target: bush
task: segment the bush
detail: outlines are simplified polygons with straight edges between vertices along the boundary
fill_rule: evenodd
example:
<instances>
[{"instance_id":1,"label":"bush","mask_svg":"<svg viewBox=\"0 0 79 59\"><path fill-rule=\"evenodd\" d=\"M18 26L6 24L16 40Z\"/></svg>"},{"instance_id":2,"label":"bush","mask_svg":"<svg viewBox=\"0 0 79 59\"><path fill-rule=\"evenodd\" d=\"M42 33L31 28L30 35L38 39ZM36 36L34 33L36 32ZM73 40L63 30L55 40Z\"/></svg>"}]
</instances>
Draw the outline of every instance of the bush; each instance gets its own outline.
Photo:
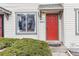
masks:
<instances>
[{"instance_id":1,"label":"bush","mask_svg":"<svg viewBox=\"0 0 79 59\"><path fill-rule=\"evenodd\" d=\"M25 39L27 38L24 38L20 40L16 39L0 39L0 42L3 44L0 44L1 47L0 48L5 48L6 46L6 51L5 49L2 53L1 51L0 54L2 56L50 56L51 54L51 52L49 48L47 43L43 41L31 39L29 38Z\"/></svg>"},{"instance_id":2,"label":"bush","mask_svg":"<svg viewBox=\"0 0 79 59\"><path fill-rule=\"evenodd\" d=\"M11 38L10 38L0 38L0 49L1 49L12 46L12 43L13 45L16 40Z\"/></svg>"}]
</instances>

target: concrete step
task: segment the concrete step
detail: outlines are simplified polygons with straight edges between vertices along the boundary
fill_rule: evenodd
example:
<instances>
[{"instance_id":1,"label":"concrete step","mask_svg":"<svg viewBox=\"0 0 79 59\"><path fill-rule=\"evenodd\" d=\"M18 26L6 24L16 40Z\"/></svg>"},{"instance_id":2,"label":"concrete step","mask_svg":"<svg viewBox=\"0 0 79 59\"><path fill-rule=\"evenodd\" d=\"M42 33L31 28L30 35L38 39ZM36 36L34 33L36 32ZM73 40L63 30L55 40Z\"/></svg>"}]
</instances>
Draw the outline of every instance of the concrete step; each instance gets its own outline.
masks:
<instances>
[{"instance_id":1,"label":"concrete step","mask_svg":"<svg viewBox=\"0 0 79 59\"><path fill-rule=\"evenodd\" d=\"M59 41L47 41L48 45L53 47L57 47L61 46L62 43Z\"/></svg>"},{"instance_id":2,"label":"concrete step","mask_svg":"<svg viewBox=\"0 0 79 59\"><path fill-rule=\"evenodd\" d=\"M56 48L58 49L54 48L50 51L55 52L66 52L68 50L64 49Z\"/></svg>"},{"instance_id":3,"label":"concrete step","mask_svg":"<svg viewBox=\"0 0 79 59\"><path fill-rule=\"evenodd\" d=\"M64 53L56 52L51 54L54 56L68 56L68 54Z\"/></svg>"},{"instance_id":4,"label":"concrete step","mask_svg":"<svg viewBox=\"0 0 79 59\"><path fill-rule=\"evenodd\" d=\"M52 52L66 52L68 50L62 45L58 47L56 47L48 46L50 47Z\"/></svg>"},{"instance_id":5,"label":"concrete step","mask_svg":"<svg viewBox=\"0 0 79 59\"><path fill-rule=\"evenodd\" d=\"M48 42L50 48L53 56L69 56L69 54L67 48L60 42L56 42L58 41L54 42ZM51 45L50 46L50 44L51 44Z\"/></svg>"}]
</instances>

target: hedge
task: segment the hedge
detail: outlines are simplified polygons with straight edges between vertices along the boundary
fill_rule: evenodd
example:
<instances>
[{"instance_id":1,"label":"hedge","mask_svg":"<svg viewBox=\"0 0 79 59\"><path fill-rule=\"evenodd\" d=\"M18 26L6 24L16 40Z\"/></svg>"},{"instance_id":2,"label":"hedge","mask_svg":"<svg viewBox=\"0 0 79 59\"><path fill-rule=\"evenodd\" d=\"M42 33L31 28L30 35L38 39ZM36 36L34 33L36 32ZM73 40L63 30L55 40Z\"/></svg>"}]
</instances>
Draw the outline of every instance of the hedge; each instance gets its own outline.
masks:
<instances>
[{"instance_id":1,"label":"hedge","mask_svg":"<svg viewBox=\"0 0 79 59\"><path fill-rule=\"evenodd\" d=\"M51 50L49 48L47 43L46 42L34 39L26 38L20 39L6 38L1 38L0 41L0 49L6 48L4 51L0 52L0 56L49 56L53 55L51 54Z\"/></svg>"}]
</instances>

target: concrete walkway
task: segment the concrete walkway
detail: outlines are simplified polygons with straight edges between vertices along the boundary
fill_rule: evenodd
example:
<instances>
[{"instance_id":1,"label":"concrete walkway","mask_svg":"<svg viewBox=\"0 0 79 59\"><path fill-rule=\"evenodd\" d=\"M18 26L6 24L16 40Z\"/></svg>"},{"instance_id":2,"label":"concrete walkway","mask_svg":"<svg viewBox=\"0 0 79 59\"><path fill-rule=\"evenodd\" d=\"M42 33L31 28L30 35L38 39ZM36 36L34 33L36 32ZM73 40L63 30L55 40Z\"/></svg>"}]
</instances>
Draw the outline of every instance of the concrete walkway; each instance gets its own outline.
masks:
<instances>
[{"instance_id":1,"label":"concrete walkway","mask_svg":"<svg viewBox=\"0 0 79 59\"><path fill-rule=\"evenodd\" d=\"M67 50L63 45L61 46L55 47L49 46L51 49L53 57L54 56L69 56L68 52L67 54Z\"/></svg>"}]
</instances>

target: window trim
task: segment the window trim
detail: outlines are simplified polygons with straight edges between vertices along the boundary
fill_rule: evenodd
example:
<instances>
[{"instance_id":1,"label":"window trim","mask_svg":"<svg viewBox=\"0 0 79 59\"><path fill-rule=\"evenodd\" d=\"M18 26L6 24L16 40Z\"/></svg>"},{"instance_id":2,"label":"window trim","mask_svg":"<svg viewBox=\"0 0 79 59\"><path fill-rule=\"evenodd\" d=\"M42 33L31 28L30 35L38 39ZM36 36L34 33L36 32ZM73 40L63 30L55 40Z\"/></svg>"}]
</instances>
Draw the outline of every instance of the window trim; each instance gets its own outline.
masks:
<instances>
[{"instance_id":1,"label":"window trim","mask_svg":"<svg viewBox=\"0 0 79 59\"><path fill-rule=\"evenodd\" d=\"M35 34L36 36L37 33L37 12L33 12L35 11L31 12L15 12L15 28L16 26L15 30L17 35L34 35ZM21 14L19 13L31 13L35 14L35 24L36 22L35 29L36 31L34 32L32 32L20 33L17 32L17 14Z\"/></svg>"},{"instance_id":2,"label":"window trim","mask_svg":"<svg viewBox=\"0 0 79 59\"><path fill-rule=\"evenodd\" d=\"M75 26L76 24L75 29L76 35L79 35L79 30L78 32L79 27L78 29L79 25L78 26L79 21L78 23L79 17L78 18L79 14L79 9L75 9L75 20L76 18L75 22Z\"/></svg>"}]
</instances>

